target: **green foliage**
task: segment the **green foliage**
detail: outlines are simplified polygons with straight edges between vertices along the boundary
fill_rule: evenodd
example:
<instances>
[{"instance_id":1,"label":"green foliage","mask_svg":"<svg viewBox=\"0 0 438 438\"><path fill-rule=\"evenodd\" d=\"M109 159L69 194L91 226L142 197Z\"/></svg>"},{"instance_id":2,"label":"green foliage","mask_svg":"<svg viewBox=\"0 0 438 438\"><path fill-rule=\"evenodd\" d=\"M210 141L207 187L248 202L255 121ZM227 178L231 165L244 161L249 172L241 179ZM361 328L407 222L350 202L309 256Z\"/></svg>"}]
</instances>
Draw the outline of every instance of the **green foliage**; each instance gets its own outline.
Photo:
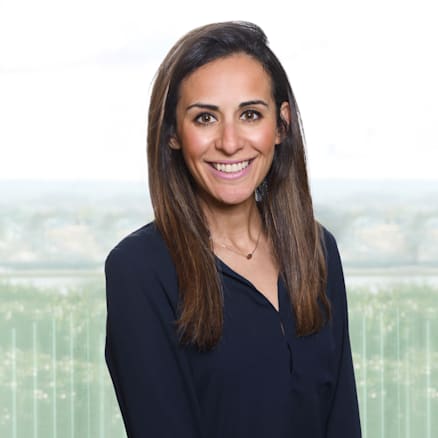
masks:
<instances>
[{"instance_id":1,"label":"green foliage","mask_svg":"<svg viewBox=\"0 0 438 438\"><path fill-rule=\"evenodd\" d=\"M0 358L0 403L2 410L0 420L0 437L11 437L15 427L18 438L32 436L36 428L39 437L83 437L104 436L108 438L119 438L124 436L123 426L104 359L104 342L106 309L103 277L97 277L92 280L85 280L78 286L62 287L62 294L58 288L36 287L31 284L14 285L10 282L0 281Z\"/></svg>"},{"instance_id":2,"label":"green foliage","mask_svg":"<svg viewBox=\"0 0 438 438\"><path fill-rule=\"evenodd\" d=\"M369 437L384 437L418 436L427 437L429 432L438 428L438 421L430 413L438 411L438 339L432 334L438 332L438 289L430 284L408 283L393 284L378 288L362 287L351 288L349 295L349 309L350 331L364 434Z\"/></svg>"}]
</instances>

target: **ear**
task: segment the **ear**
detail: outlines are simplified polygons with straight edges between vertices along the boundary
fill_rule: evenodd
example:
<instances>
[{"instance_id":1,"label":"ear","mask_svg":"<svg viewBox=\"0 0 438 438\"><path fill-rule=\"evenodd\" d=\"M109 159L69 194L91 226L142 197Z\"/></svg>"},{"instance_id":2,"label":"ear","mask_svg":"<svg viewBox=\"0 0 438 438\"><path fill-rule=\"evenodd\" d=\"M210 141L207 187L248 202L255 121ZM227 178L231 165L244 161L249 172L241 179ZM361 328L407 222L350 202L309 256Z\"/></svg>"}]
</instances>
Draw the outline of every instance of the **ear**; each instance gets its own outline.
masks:
<instances>
[{"instance_id":1,"label":"ear","mask_svg":"<svg viewBox=\"0 0 438 438\"><path fill-rule=\"evenodd\" d=\"M174 135L170 137L169 143L169 147L172 149L177 150L181 149L181 146L176 136Z\"/></svg>"},{"instance_id":2,"label":"ear","mask_svg":"<svg viewBox=\"0 0 438 438\"><path fill-rule=\"evenodd\" d=\"M289 103L286 101L281 104L280 109L280 118L283 122L284 123L277 127L276 144L277 144L281 143L284 138L285 134L285 126L283 125L289 126L291 118L290 109Z\"/></svg>"}]
</instances>

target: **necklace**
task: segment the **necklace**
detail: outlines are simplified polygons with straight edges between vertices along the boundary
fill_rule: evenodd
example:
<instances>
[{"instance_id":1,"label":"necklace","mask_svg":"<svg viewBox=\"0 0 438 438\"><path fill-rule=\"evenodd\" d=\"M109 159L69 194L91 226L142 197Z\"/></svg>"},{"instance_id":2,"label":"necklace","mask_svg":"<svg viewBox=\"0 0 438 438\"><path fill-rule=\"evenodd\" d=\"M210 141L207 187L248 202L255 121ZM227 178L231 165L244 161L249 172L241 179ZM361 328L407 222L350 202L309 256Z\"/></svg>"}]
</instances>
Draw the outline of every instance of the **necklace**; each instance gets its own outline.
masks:
<instances>
[{"instance_id":1,"label":"necklace","mask_svg":"<svg viewBox=\"0 0 438 438\"><path fill-rule=\"evenodd\" d=\"M216 243L223 248L233 252L240 255L244 257L248 260L252 259L253 255L255 252L258 246L262 232L262 228L261 228L258 235L255 245L252 251L248 253L243 253L240 251L223 243L216 242L212 242Z\"/></svg>"}]
</instances>

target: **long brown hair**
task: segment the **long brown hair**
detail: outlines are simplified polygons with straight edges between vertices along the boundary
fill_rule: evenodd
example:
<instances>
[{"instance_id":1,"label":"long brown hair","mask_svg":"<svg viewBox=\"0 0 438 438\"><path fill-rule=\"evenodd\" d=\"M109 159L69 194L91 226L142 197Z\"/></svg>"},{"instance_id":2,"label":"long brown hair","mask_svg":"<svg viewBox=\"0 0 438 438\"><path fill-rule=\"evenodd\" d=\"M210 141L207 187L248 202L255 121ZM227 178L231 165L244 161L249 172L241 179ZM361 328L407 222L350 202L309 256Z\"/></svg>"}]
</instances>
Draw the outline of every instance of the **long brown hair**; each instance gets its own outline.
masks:
<instances>
[{"instance_id":1,"label":"long brown hair","mask_svg":"<svg viewBox=\"0 0 438 438\"><path fill-rule=\"evenodd\" d=\"M258 205L268 237L272 240L276 258L289 293L296 320L298 336L317 332L330 317L330 305L326 295L327 271L321 227L315 219L307 176L303 129L299 111L286 74L279 61L267 45L267 37L257 25L245 22L225 22L207 25L193 30L180 39L171 49L159 68L154 83L149 108L147 150L150 194L155 216L155 222L167 245L176 267L180 297L179 319L176 323L182 344L192 343L202 350L213 348L221 338L223 321L223 298L220 280L209 239L209 230L197 197L195 184L185 164L181 151L170 148L169 143L176 132L176 107L181 81L196 69L216 59L240 52L250 55L261 63L271 78L273 95L276 103L278 127L283 131L283 141L276 147L272 165L264 181L257 190ZM290 124L280 117L280 107L283 102L289 102L291 114Z\"/></svg>"}]
</instances>

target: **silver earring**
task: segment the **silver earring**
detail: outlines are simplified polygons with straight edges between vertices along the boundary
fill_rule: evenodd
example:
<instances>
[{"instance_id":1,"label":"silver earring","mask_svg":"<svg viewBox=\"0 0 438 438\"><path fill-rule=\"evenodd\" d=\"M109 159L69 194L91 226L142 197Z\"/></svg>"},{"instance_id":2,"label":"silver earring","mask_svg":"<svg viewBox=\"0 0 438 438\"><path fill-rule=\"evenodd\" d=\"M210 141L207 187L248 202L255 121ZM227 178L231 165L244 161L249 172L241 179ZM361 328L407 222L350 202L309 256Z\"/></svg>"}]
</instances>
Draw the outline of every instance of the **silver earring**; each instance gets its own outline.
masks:
<instances>
[{"instance_id":1,"label":"silver earring","mask_svg":"<svg viewBox=\"0 0 438 438\"><path fill-rule=\"evenodd\" d=\"M255 198L256 202L261 202L263 199L267 194L267 183L266 178L265 178L260 185L256 188L255 193Z\"/></svg>"}]
</instances>

